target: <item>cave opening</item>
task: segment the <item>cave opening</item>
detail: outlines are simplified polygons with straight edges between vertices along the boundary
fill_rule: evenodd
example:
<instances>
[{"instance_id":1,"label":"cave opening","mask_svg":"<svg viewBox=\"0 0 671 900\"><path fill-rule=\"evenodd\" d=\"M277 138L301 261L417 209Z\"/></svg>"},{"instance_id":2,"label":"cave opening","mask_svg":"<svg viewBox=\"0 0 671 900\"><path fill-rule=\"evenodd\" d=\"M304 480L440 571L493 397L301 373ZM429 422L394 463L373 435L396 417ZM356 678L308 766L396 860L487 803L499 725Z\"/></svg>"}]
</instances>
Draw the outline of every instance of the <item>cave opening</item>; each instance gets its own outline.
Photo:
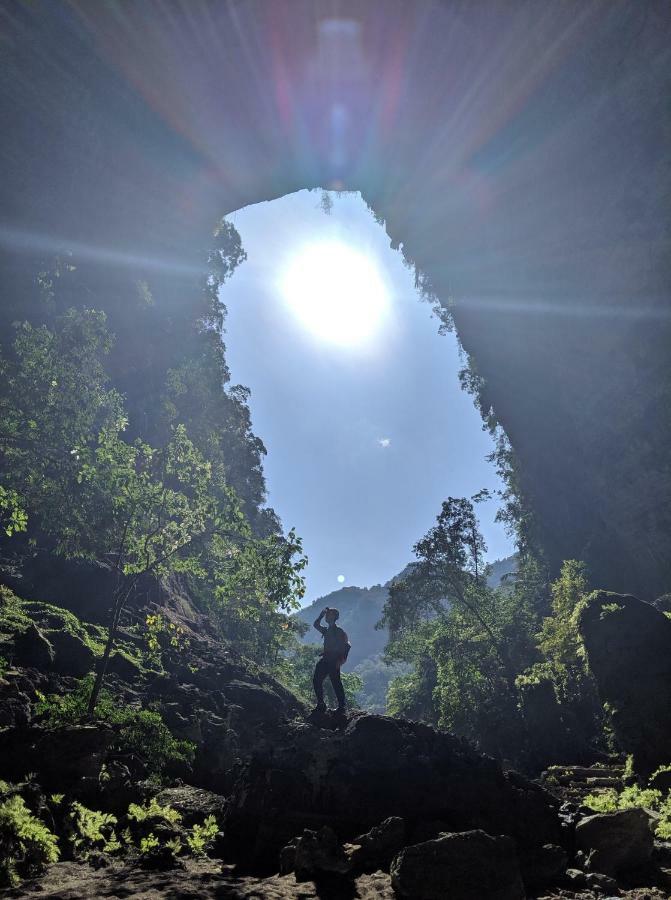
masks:
<instances>
[{"instance_id":1,"label":"cave opening","mask_svg":"<svg viewBox=\"0 0 671 900\"><path fill-rule=\"evenodd\" d=\"M513 540L497 517L503 483L490 456L496 443L458 377L468 363L454 330L447 331L439 317L436 298L422 293L420 277L356 191L304 190L246 207L226 217L239 232L247 258L219 292L227 311L225 342L231 381L249 387L253 429L269 450L264 462L270 503L287 527L296 527L310 562L307 571L307 604L343 585L369 586L383 583L403 570L412 557L412 544L431 526L445 497L474 496L486 488L491 496L477 505L491 563L514 553Z\"/></svg>"}]
</instances>

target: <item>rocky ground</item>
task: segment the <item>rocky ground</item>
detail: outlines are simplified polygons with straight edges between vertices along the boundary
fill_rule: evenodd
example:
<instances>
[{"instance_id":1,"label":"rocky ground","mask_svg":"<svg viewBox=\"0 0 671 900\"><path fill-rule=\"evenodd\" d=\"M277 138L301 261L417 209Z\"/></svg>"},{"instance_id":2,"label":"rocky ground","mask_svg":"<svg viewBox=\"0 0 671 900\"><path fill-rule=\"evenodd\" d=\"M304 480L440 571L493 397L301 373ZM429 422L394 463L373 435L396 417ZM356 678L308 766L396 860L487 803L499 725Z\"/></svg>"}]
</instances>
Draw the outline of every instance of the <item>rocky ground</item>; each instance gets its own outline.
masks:
<instances>
[{"instance_id":1,"label":"rocky ground","mask_svg":"<svg viewBox=\"0 0 671 900\"><path fill-rule=\"evenodd\" d=\"M653 838L650 814L639 808L592 816L582 805L585 794L599 787L622 786L625 773L619 763L590 767L552 767L538 782L507 770L463 741L419 723L355 712L345 717L309 715L298 700L274 679L209 638L192 633L187 651L164 658L160 671L142 665L133 654L133 634L129 632L114 667L113 683L120 704L157 710L176 737L194 742L193 763L163 774L164 785L147 779L141 760L119 753L114 728L104 722L48 726L37 712L36 699L51 692L68 692L95 653L96 633L59 620L55 612L32 607L30 625L22 621L18 642L6 644L12 660L0 680L0 777L10 784L3 796L17 795L60 836L63 858L39 878L8 889L0 896L78 899L101 897L366 898L409 898L413 900L518 900L529 898L589 900L612 897L660 900L671 895L671 849ZM79 854L53 805L54 797L116 815L120 827L133 832L135 850ZM216 822L216 834L204 852L177 857L166 849L209 816ZM144 833L127 817L128 804L152 801L178 814L178 821L150 820ZM140 853L139 838L150 830L159 846ZM0 852L7 845L0 826Z\"/></svg>"}]
</instances>

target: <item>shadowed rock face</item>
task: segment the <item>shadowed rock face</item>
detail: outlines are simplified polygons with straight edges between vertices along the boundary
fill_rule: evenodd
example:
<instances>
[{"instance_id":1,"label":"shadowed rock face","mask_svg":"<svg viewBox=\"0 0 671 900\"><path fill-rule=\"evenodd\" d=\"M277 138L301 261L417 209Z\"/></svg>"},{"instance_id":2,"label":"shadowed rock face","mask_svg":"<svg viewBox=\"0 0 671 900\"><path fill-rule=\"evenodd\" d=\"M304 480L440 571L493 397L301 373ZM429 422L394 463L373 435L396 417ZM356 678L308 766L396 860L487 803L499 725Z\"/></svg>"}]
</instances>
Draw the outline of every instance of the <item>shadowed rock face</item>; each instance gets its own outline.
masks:
<instances>
[{"instance_id":1,"label":"shadowed rock face","mask_svg":"<svg viewBox=\"0 0 671 900\"><path fill-rule=\"evenodd\" d=\"M492 834L505 834L517 840L523 868L526 854L541 845L561 841L555 801L543 790L515 773L504 773L493 759L480 755L465 742L421 724L372 715L354 714L342 731L329 731L304 723L290 723L273 748L255 755L241 771L228 807L224 829L231 858L253 868L276 867L280 849L304 829L330 825L341 840L350 840L390 816L404 817L410 844L414 835L481 828Z\"/></svg>"},{"instance_id":2,"label":"shadowed rock face","mask_svg":"<svg viewBox=\"0 0 671 900\"><path fill-rule=\"evenodd\" d=\"M669 24L667 0L497 4L449 0L341 0L250 0L177 4L168 14L160 0L132 4L118 17L114 5L58 1L16 4L4 26L3 73L7 87L0 98L1 154L2 259L0 328L20 316L21 252L56 253L85 244L87 265L100 265L102 284L113 271L123 297L122 273L128 272L128 289L144 278L169 315L195 287L201 256L218 217L248 204L317 186L359 190L444 303L452 299L458 333L485 381L484 409L493 408L512 440L550 561L585 557L597 582L652 598L670 588L669 489L664 448L671 444L662 383L668 384L669 218L671 171L668 166ZM624 452L635 435L637 452Z\"/></svg>"},{"instance_id":3,"label":"shadowed rock face","mask_svg":"<svg viewBox=\"0 0 671 900\"><path fill-rule=\"evenodd\" d=\"M660 766L671 762L671 620L652 606L632 596L599 591L589 597L579 616L579 628L587 653L589 667L596 680L601 700L611 707L613 725L619 744L624 752L633 754L635 771L648 775Z\"/></svg>"},{"instance_id":4,"label":"shadowed rock face","mask_svg":"<svg viewBox=\"0 0 671 900\"><path fill-rule=\"evenodd\" d=\"M524 900L525 893L516 858L514 843L507 837L493 837L478 830L454 834L444 834L433 840L405 848L394 861L391 868L392 885L399 896L411 900L443 900L446 896L452 900L471 900L476 897L492 900Z\"/></svg>"}]
</instances>

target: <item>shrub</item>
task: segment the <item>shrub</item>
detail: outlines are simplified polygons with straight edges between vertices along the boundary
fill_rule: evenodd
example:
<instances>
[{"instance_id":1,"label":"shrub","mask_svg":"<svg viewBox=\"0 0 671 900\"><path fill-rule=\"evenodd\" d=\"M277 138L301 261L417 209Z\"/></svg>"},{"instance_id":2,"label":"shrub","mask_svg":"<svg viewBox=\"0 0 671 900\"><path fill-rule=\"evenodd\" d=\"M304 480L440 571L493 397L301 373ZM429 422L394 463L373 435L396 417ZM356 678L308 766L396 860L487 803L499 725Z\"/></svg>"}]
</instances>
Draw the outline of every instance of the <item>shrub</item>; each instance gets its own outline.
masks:
<instances>
[{"instance_id":1,"label":"shrub","mask_svg":"<svg viewBox=\"0 0 671 900\"><path fill-rule=\"evenodd\" d=\"M33 815L26 805L22 797L14 795L0 803L0 880L6 884L16 884L21 878L37 876L43 872L48 864L56 862L60 856L56 837L43 822Z\"/></svg>"},{"instance_id":2,"label":"shrub","mask_svg":"<svg viewBox=\"0 0 671 900\"><path fill-rule=\"evenodd\" d=\"M149 775L159 777L170 763L190 763L194 755L194 744L176 739L164 723L159 713L152 710L136 709L120 704L111 692L102 690L96 708L96 719L117 727L116 750L122 754L132 754L143 761ZM90 674L79 680L76 690L64 695L39 696L35 711L49 728L81 722L86 717L88 701L95 675Z\"/></svg>"}]
</instances>

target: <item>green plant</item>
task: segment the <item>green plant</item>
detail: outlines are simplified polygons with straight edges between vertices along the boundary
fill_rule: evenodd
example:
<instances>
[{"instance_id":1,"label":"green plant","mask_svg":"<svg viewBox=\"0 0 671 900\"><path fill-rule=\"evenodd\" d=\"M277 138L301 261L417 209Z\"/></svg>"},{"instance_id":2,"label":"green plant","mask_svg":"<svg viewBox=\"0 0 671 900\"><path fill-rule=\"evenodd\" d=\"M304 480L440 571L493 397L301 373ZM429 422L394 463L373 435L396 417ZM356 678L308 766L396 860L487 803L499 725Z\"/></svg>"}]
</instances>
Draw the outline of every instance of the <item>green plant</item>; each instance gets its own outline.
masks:
<instances>
[{"instance_id":1,"label":"green plant","mask_svg":"<svg viewBox=\"0 0 671 900\"><path fill-rule=\"evenodd\" d=\"M8 661L5 657L0 655L0 678L3 677L7 670L9 665Z\"/></svg>"},{"instance_id":2,"label":"green plant","mask_svg":"<svg viewBox=\"0 0 671 900\"><path fill-rule=\"evenodd\" d=\"M634 759L633 754L628 754L626 758L624 770L623 775L624 779L629 779L635 777L634 766ZM671 767L664 767L657 770L658 772L662 771L671 770Z\"/></svg>"},{"instance_id":3,"label":"green plant","mask_svg":"<svg viewBox=\"0 0 671 900\"><path fill-rule=\"evenodd\" d=\"M56 862L60 856L56 837L43 822L31 813L22 797L14 795L0 803L0 879L6 884L16 884L21 878L36 876L42 873L48 864Z\"/></svg>"},{"instance_id":4,"label":"green plant","mask_svg":"<svg viewBox=\"0 0 671 900\"><path fill-rule=\"evenodd\" d=\"M119 703L112 693L104 690L100 693L95 716L100 720L116 726L115 749L122 754L132 754L143 760L149 775L160 777L167 765L174 763L184 764L190 762L194 755L194 744L176 739L164 723L159 713L153 710L131 708ZM35 711L48 727L77 723L86 717L94 676L90 674L79 680L75 690L63 695L51 695L38 700Z\"/></svg>"},{"instance_id":5,"label":"green plant","mask_svg":"<svg viewBox=\"0 0 671 900\"><path fill-rule=\"evenodd\" d=\"M188 648L190 643L183 628L168 620L161 613L147 615L145 621L145 642L149 655L155 659L160 659L163 650L168 647L177 651L182 651Z\"/></svg>"},{"instance_id":6,"label":"green plant","mask_svg":"<svg viewBox=\"0 0 671 900\"><path fill-rule=\"evenodd\" d=\"M160 843L157 837L152 832L146 836L141 838L139 848L140 854L145 855L158 848Z\"/></svg>"},{"instance_id":7,"label":"green plant","mask_svg":"<svg viewBox=\"0 0 671 900\"><path fill-rule=\"evenodd\" d=\"M625 809L638 807L654 809L657 808L662 798L662 794L659 790L648 788L641 788L636 785L632 785L625 788L620 794L618 800L618 809Z\"/></svg>"},{"instance_id":8,"label":"green plant","mask_svg":"<svg viewBox=\"0 0 671 900\"><path fill-rule=\"evenodd\" d=\"M98 850L110 853L118 852L121 848L121 844L117 837L115 830L117 818L111 814L89 809L77 801L73 801L69 815L72 831L70 839L72 843L75 854L86 858L91 851Z\"/></svg>"},{"instance_id":9,"label":"green plant","mask_svg":"<svg viewBox=\"0 0 671 900\"><path fill-rule=\"evenodd\" d=\"M218 832L218 825L214 816L210 815L205 818L203 825L194 824L190 832L186 838L189 849L196 856L202 856L211 845Z\"/></svg>"},{"instance_id":10,"label":"green plant","mask_svg":"<svg viewBox=\"0 0 671 900\"><path fill-rule=\"evenodd\" d=\"M147 820L162 820L166 823L173 826L178 825L181 821L181 814L176 810L169 806L161 806L154 797L146 805L141 805L130 803L127 814L128 818L138 823L141 823Z\"/></svg>"},{"instance_id":11,"label":"green plant","mask_svg":"<svg viewBox=\"0 0 671 900\"><path fill-rule=\"evenodd\" d=\"M615 789L611 788L599 793L588 795L583 802L590 810L601 813L608 813L620 810L640 807L650 809L659 813L655 831L656 836L663 840L671 839L671 790L664 799L661 791L650 788L641 788L636 785L632 785L618 793ZM662 767L665 772L671 767Z\"/></svg>"},{"instance_id":12,"label":"green plant","mask_svg":"<svg viewBox=\"0 0 671 900\"><path fill-rule=\"evenodd\" d=\"M623 609L622 605L615 602L612 603L604 604L601 607L600 615L599 616L600 620L604 620L608 616L612 614L620 611Z\"/></svg>"}]
</instances>

